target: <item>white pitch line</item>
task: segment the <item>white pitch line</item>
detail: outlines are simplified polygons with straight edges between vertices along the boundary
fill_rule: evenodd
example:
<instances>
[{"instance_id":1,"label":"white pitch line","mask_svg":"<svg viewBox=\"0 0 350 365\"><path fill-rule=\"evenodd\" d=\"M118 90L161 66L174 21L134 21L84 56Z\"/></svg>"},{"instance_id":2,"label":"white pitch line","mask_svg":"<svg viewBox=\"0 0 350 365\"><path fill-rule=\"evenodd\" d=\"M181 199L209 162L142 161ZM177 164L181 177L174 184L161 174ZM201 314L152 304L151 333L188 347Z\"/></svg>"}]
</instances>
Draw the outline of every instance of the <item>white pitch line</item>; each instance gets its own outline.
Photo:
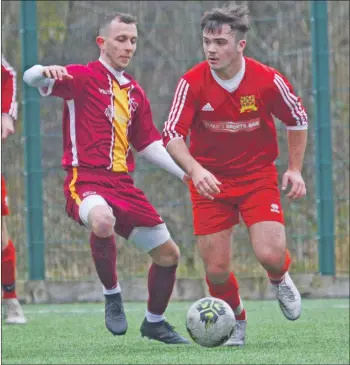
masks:
<instances>
[{"instance_id":1,"label":"white pitch line","mask_svg":"<svg viewBox=\"0 0 350 365\"><path fill-rule=\"evenodd\" d=\"M50 309L27 310L24 308L23 310L25 314L55 314L53 313L60 314L93 314L104 313L104 307L100 308L88 309L68 309L64 310ZM142 310L135 308L125 308L125 311L127 315L127 313L131 313L142 312L146 310L146 304L145 306ZM186 312L186 309L170 309L171 312Z\"/></svg>"},{"instance_id":2,"label":"white pitch line","mask_svg":"<svg viewBox=\"0 0 350 365\"><path fill-rule=\"evenodd\" d=\"M331 307L336 308L345 309L349 309L349 304L340 304L338 305L334 305Z\"/></svg>"},{"instance_id":3,"label":"white pitch line","mask_svg":"<svg viewBox=\"0 0 350 365\"><path fill-rule=\"evenodd\" d=\"M79 309L59 310L53 309L25 310L26 309L23 310L25 314L51 314L55 313L62 314L77 314L96 313L100 313L104 312L104 309L93 309L87 310L83 309Z\"/></svg>"},{"instance_id":4,"label":"white pitch line","mask_svg":"<svg viewBox=\"0 0 350 365\"><path fill-rule=\"evenodd\" d=\"M26 310L24 305L23 309L25 314L55 314L53 313L60 314L95 314L104 313L104 306L102 303L101 308L82 309L84 308L70 309L48 309ZM330 307L340 309L349 309L349 304L335 304ZM126 313L131 313L142 312L144 309L133 308L129 308L128 309L126 305ZM186 308L181 309L179 308L170 308L170 312L185 312ZM318 309L326 308L328 306L323 306ZM147 308L145 304L144 310ZM317 308L312 308L315 309Z\"/></svg>"}]
</instances>

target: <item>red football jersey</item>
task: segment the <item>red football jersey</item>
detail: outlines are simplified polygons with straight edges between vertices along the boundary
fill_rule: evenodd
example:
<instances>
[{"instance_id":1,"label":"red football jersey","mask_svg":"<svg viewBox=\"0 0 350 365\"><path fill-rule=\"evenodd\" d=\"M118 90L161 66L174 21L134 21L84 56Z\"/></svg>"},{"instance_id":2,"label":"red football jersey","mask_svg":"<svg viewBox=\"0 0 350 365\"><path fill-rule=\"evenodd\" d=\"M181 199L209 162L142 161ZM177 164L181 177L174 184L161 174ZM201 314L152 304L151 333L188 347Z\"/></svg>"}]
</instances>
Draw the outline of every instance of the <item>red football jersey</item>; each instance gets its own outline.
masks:
<instances>
[{"instance_id":1,"label":"red football jersey","mask_svg":"<svg viewBox=\"0 0 350 365\"><path fill-rule=\"evenodd\" d=\"M2 96L1 101L1 113L9 114L15 121L17 118L17 112L16 89L16 72L6 60L2 56L1 75L1 92Z\"/></svg>"},{"instance_id":2,"label":"red football jersey","mask_svg":"<svg viewBox=\"0 0 350 365\"><path fill-rule=\"evenodd\" d=\"M70 80L50 80L49 88L40 88L41 95L53 95L65 99L63 115L63 151L62 164L64 168L81 166L91 168L97 167L116 172L131 172L134 168L134 160L130 148L130 144L139 152L155 141L162 137L154 125L149 101L146 96L144 91L130 75L123 73L130 82L121 86L115 76L98 60L85 65L68 65L66 68L69 74L74 78Z\"/></svg>"},{"instance_id":3,"label":"red football jersey","mask_svg":"<svg viewBox=\"0 0 350 365\"><path fill-rule=\"evenodd\" d=\"M297 97L287 79L276 70L245 56L245 72L241 82L235 91L229 92L218 83L214 78L207 61L200 63L187 72L179 81L172 104L168 119L165 124L163 134L164 146L176 138L186 139L190 131L190 153L203 167L220 176L233 176L252 172L274 162L278 155L278 144L273 115L280 119L290 129L307 129L307 115L299 97Z\"/></svg>"}]
</instances>

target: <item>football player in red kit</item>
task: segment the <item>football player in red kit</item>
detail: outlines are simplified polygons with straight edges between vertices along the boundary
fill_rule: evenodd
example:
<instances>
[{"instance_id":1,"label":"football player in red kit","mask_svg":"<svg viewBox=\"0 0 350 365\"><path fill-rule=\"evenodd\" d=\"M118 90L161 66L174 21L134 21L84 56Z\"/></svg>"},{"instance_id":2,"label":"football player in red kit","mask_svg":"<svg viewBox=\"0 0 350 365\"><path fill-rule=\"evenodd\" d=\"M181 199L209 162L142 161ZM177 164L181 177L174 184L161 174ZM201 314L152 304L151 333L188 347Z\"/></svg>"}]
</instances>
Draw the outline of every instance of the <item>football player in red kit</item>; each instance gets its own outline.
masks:
<instances>
[{"instance_id":1,"label":"football player in red kit","mask_svg":"<svg viewBox=\"0 0 350 365\"><path fill-rule=\"evenodd\" d=\"M237 319L236 331L225 345L244 345L247 320L246 313L239 295L239 285L230 267L232 234L234 225L239 224L239 214L248 228L255 255L266 271L284 315L290 320L296 320L301 314L301 297L288 272L291 261L290 255L286 247L286 237L278 181L278 175L274 162L278 155L278 146L273 114L285 124L288 136L289 162L288 168L283 177L282 190L291 182L291 190L286 196L291 199L299 199L307 193L301 172L307 139L307 116L301 101L286 78L274 69L243 55L246 42L245 37L249 27L249 13L247 7L229 5L208 12L202 17L203 45L206 61L195 66L182 76L177 86L168 118L164 126L163 137L164 144L170 154L192 179L190 189L193 210L194 230L198 238L199 249L203 260L210 294L226 301L232 307ZM184 141L190 132L190 144L189 149Z\"/></svg>"},{"instance_id":2,"label":"football player in red kit","mask_svg":"<svg viewBox=\"0 0 350 365\"><path fill-rule=\"evenodd\" d=\"M63 137L64 147L62 164L67 173L64 185L66 200L66 210L69 216L81 225L86 225L91 231L90 242L92 254L96 269L103 286L105 298L105 325L113 335L124 335L128 327L116 270L116 260L117 250L114 234L115 232L149 254L153 262L149 269L148 282L149 298L144 320L140 329L143 336L169 344L189 344L188 340L175 331L173 327L166 321L164 315L174 286L179 255L179 249L171 238L165 223L141 190L136 187L130 174L134 168L131 146L142 156L186 181L185 173L178 167L163 147L161 136L154 125L149 101L144 91L132 76L124 72L131 60L136 49L137 39L137 30L136 19L129 14L116 13L107 15L101 24L96 41L100 51L100 58L86 65L48 66L35 65L24 73L24 81L31 86L38 87L43 96L53 95L64 99L63 126Z\"/></svg>"},{"instance_id":3,"label":"football player in red kit","mask_svg":"<svg viewBox=\"0 0 350 365\"><path fill-rule=\"evenodd\" d=\"M2 249L1 260L1 280L3 296L4 312L4 320L6 324L24 324L27 322L17 297L15 284L16 262L16 250L14 245L9 236L5 216L9 215L8 199L5 180L1 174L1 217L2 221L1 244ZM1 75L2 79L1 84L2 97L1 106L1 135L2 141L6 141L7 137L14 133L14 122L17 117L16 82L16 72L8 62L2 56Z\"/></svg>"}]
</instances>

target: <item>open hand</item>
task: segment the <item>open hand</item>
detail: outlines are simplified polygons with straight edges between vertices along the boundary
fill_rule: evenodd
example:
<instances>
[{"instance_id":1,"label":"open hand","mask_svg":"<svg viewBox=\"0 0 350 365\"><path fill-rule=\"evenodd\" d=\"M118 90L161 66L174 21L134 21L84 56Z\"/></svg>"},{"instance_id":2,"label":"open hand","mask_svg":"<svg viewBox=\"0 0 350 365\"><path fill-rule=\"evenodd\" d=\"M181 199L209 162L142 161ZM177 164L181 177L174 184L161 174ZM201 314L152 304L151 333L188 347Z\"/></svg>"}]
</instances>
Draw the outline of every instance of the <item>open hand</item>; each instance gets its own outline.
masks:
<instances>
[{"instance_id":1,"label":"open hand","mask_svg":"<svg viewBox=\"0 0 350 365\"><path fill-rule=\"evenodd\" d=\"M73 76L69 74L66 68L62 66L52 65L54 66L45 66L43 69L43 76L53 79L58 80L73 79Z\"/></svg>"}]
</instances>

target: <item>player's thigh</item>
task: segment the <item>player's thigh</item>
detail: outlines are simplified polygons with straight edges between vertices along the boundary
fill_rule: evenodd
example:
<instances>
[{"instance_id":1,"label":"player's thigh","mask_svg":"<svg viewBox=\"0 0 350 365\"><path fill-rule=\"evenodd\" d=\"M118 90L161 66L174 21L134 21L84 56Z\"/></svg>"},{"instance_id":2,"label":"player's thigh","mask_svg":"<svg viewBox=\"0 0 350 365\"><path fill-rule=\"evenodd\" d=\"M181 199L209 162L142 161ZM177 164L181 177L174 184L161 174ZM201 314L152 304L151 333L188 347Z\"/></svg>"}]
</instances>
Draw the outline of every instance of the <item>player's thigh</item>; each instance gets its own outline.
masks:
<instances>
[{"instance_id":1,"label":"player's thigh","mask_svg":"<svg viewBox=\"0 0 350 365\"><path fill-rule=\"evenodd\" d=\"M254 224L249 227L249 231L250 237L254 251L256 256L260 262L282 262L284 259L286 247L286 238L285 229L284 225L279 222L273 221L263 221Z\"/></svg>"},{"instance_id":2,"label":"player's thigh","mask_svg":"<svg viewBox=\"0 0 350 365\"><path fill-rule=\"evenodd\" d=\"M1 219L1 249L3 250L7 245L9 241L9 236L7 227L6 220L5 216L2 216Z\"/></svg>"},{"instance_id":3,"label":"player's thigh","mask_svg":"<svg viewBox=\"0 0 350 365\"><path fill-rule=\"evenodd\" d=\"M149 201L142 190L135 187L131 178L129 179L124 179L123 183L116 189L108 191L105 196L107 202L112 209L116 219L115 232L119 235L125 238L130 242L143 251L148 252L166 243L170 238L170 234L162 218L153 205Z\"/></svg>"},{"instance_id":4,"label":"player's thigh","mask_svg":"<svg viewBox=\"0 0 350 365\"><path fill-rule=\"evenodd\" d=\"M197 235L209 235L223 231L230 228L239 223L239 215L237 207L235 204L231 203L228 196L216 197L213 201L202 196L192 187L190 189L192 205L194 234Z\"/></svg>"},{"instance_id":5,"label":"player's thigh","mask_svg":"<svg viewBox=\"0 0 350 365\"><path fill-rule=\"evenodd\" d=\"M273 182L268 182L262 187L251 192L244 197L240 205L240 211L242 218L247 226L249 231L250 237L255 253L258 257L262 255L269 255L274 251L279 252L285 249L286 242L283 211L280 198L280 193L276 184Z\"/></svg>"},{"instance_id":6,"label":"player's thigh","mask_svg":"<svg viewBox=\"0 0 350 365\"><path fill-rule=\"evenodd\" d=\"M66 211L68 216L80 224L92 228L96 221L100 221L104 216L108 216L113 219L113 213L105 198L106 189L102 183L95 178L96 181L94 181L91 174L79 173L77 169L68 172L67 176L64 183L64 191L66 199Z\"/></svg>"},{"instance_id":7,"label":"player's thigh","mask_svg":"<svg viewBox=\"0 0 350 365\"><path fill-rule=\"evenodd\" d=\"M206 235L197 235L198 242L198 246L200 255L204 263L206 271L212 272L219 271L227 271L230 265L231 259L231 247L233 227L230 227L225 229L218 232Z\"/></svg>"},{"instance_id":8,"label":"player's thigh","mask_svg":"<svg viewBox=\"0 0 350 365\"><path fill-rule=\"evenodd\" d=\"M273 179L261 180L261 184L241 197L239 205L239 210L242 218L248 228L254 224L259 222L270 221L277 222L283 225L284 223L284 217L282 205L281 203L280 192L277 185L277 181Z\"/></svg>"}]
</instances>

